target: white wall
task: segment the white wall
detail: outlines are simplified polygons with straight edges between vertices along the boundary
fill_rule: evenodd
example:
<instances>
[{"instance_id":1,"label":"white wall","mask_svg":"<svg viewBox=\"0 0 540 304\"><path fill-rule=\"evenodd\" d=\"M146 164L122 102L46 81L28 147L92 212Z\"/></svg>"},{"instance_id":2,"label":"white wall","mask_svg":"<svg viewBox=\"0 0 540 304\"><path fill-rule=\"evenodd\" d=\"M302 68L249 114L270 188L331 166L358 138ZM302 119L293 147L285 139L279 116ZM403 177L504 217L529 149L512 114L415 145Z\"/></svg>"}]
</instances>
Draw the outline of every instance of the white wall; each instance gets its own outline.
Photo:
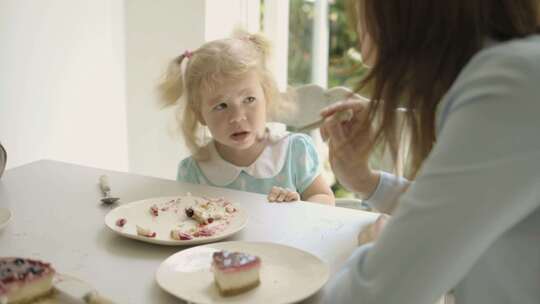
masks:
<instances>
[{"instance_id":1,"label":"white wall","mask_svg":"<svg viewBox=\"0 0 540 304\"><path fill-rule=\"evenodd\" d=\"M230 36L235 28L239 26L251 32L258 32L260 27L259 22L260 16L259 12L260 6L260 0L205 0L205 37L206 41L223 38Z\"/></svg>"},{"instance_id":2,"label":"white wall","mask_svg":"<svg viewBox=\"0 0 540 304\"><path fill-rule=\"evenodd\" d=\"M122 0L49 0L45 1L29 0L0 0L0 140L8 150L8 169L42 158L50 158L88 165L119 170L127 170L127 145L125 105L124 50L123 34L124 30Z\"/></svg>"},{"instance_id":3,"label":"white wall","mask_svg":"<svg viewBox=\"0 0 540 304\"><path fill-rule=\"evenodd\" d=\"M129 171L141 174L175 179L178 162L190 154L177 130L178 126L174 116L174 108L160 110L157 105L157 93L155 89L169 62L186 50L195 50L206 41L229 36L237 25L253 28L255 22L247 10L253 10L258 14L258 6L248 4L250 0L161 0L157 1L139 0L128 0L126 4L127 103L128 107L129 145Z\"/></svg>"},{"instance_id":4,"label":"white wall","mask_svg":"<svg viewBox=\"0 0 540 304\"><path fill-rule=\"evenodd\" d=\"M275 77L278 87L282 91L287 91L288 59L289 7L289 0L265 0L264 9L264 21L263 30L265 34L272 43L273 47L273 56L270 58L269 67Z\"/></svg>"},{"instance_id":5,"label":"white wall","mask_svg":"<svg viewBox=\"0 0 540 304\"><path fill-rule=\"evenodd\" d=\"M49 158L97 167L175 179L176 166L188 153L183 141L175 131L177 126L172 109L160 110L157 105L156 86L170 60L187 49L194 50L207 40L228 36L236 25L243 25L252 30L258 26L258 19L253 17L260 7L251 0L4 0L0 0L0 140L8 150L8 169L39 159Z\"/></svg>"},{"instance_id":6,"label":"white wall","mask_svg":"<svg viewBox=\"0 0 540 304\"><path fill-rule=\"evenodd\" d=\"M204 42L204 1L182 0L161 0L157 1L137 0L128 0L126 4L126 38L127 80L127 97L129 140L129 171L145 175L175 178L176 168L179 161L188 155L188 151L178 132L173 108L162 110L158 107L156 87L165 71L169 61L187 49L192 50Z\"/></svg>"}]
</instances>

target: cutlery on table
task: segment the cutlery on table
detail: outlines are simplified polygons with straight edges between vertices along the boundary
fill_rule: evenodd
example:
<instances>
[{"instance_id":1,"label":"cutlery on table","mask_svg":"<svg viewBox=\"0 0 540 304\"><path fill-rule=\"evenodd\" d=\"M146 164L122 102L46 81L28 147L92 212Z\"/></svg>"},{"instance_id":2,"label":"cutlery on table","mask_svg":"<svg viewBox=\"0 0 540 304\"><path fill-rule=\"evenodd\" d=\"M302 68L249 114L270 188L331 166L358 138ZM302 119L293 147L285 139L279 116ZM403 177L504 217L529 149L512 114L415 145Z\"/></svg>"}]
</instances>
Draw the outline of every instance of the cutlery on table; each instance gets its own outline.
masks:
<instances>
[{"instance_id":1,"label":"cutlery on table","mask_svg":"<svg viewBox=\"0 0 540 304\"><path fill-rule=\"evenodd\" d=\"M5 169L7 162L7 153L5 149L4 148L0 142L0 178L1 178Z\"/></svg>"},{"instance_id":2,"label":"cutlery on table","mask_svg":"<svg viewBox=\"0 0 540 304\"><path fill-rule=\"evenodd\" d=\"M99 182L101 190L104 196L101 200L102 202L103 203L109 205L113 204L119 200L119 198L117 197L113 197L110 195L111 189L108 179L109 178L105 175L101 175L99 179Z\"/></svg>"},{"instance_id":3,"label":"cutlery on table","mask_svg":"<svg viewBox=\"0 0 540 304\"><path fill-rule=\"evenodd\" d=\"M67 297L77 301L77 302L89 304L114 304L113 301L100 294L89 284L83 281L73 277L66 275L57 273L55 279L54 283L54 287L57 291L61 292L61 296Z\"/></svg>"}]
</instances>

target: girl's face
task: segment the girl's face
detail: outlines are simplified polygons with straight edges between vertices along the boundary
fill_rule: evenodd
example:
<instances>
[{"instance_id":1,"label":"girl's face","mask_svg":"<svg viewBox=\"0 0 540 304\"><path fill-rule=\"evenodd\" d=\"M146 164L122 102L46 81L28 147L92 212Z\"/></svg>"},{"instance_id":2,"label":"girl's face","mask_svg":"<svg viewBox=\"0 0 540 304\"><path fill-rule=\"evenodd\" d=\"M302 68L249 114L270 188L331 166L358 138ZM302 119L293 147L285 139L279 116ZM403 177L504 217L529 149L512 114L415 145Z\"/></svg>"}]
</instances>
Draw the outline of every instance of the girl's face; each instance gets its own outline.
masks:
<instances>
[{"instance_id":1,"label":"girl's face","mask_svg":"<svg viewBox=\"0 0 540 304\"><path fill-rule=\"evenodd\" d=\"M261 138L265 131L266 119L266 99L257 74L255 71L251 71L239 79L232 79L221 82L212 92L206 91L202 93L201 116L204 122L209 129L215 141L226 148L236 151L248 149L253 146Z\"/></svg>"}]
</instances>

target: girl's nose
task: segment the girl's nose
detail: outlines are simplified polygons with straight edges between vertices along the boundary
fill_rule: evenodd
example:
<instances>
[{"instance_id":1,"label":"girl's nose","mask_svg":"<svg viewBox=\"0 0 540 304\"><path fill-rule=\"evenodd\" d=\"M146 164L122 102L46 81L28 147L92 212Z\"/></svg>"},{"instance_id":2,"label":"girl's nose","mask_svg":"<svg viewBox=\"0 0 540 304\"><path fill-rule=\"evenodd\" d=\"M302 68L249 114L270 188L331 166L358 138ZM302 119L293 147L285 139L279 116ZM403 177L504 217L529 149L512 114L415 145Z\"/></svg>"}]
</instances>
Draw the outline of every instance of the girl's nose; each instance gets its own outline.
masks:
<instances>
[{"instance_id":1,"label":"girl's nose","mask_svg":"<svg viewBox=\"0 0 540 304\"><path fill-rule=\"evenodd\" d=\"M244 111L239 107L233 107L230 118L229 122L232 123L237 123L243 120L247 120L246 119L245 111Z\"/></svg>"}]
</instances>

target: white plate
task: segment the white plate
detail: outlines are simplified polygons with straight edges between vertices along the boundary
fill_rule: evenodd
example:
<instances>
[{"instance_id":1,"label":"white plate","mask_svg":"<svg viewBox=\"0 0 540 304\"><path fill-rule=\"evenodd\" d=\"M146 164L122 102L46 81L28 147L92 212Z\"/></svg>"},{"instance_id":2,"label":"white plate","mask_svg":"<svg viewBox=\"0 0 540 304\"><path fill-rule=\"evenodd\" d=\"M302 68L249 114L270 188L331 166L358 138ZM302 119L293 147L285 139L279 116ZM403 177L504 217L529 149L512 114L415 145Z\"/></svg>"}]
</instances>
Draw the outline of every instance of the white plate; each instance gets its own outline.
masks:
<instances>
[{"instance_id":1,"label":"white plate","mask_svg":"<svg viewBox=\"0 0 540 304\"><path fill-rule=\"evenodd\" d=\"M170 232L175 226L181 222L179 216L171 213L161 214L157 217L153 217L149 212L150 207L154 204L160 205L179 197L167 197L153 198L137 201L122 205L110 211L105 218L105 224L113 231L123 236L130 238L152 243L164 245L189 245L207 243L223 239L243 229L247 223L247 214L237 204L231 203L237 210L224 230L220 231L213 235L208 237L196 237L190 240L175 240L170 237ZM156 237L152 238L138 235L136 229L136 225L149 229L157 233ZM181 196L182 200L178 207L182 209L193 204L195 199L200 199L200 197L192 196ZM127 220L124 227L117 227L116 222L119 218L124 218ZM180 217L187 219L185 215L181 214Z\"/></svg>"},{"instance_id":2,"label":"white plate","mask_svg":"<svg viewBox=\"0 0 540 304\"><path fill-rule=\"evenodd\" d=\"M92 286L88 283L80 279L70 275L56 273L56 274L53 280L53 286L54 290L51 295L37 302L37 304L70 304L75 303L75 301L83 303L79 297L83 295L87 292L94 290ZM63 288L58 289L59 283L66 287L66 282L70 288L71 292L65 293Z\"/></svg>"},{"instance_id":3,"label":"white plate","mask_svg":"<svg viewBox=\"0 0 540 304\"><path fill-rule=\"evenodd\" d=\"M78 293L70 293L65 293L61 290L55 288L58 283L62 281L68 282L72 284L74 283L83 286L84 289L92 290L89 284L75 277L63 274L56 273L53 279L53 291L45 295L41 296L31 301L31 303L40 304L64 304L83 303L81 299L72 297Z\"/></svg>"},{"instance_id":4,"label":"white plate","mask_svg":"<svg viewBox=\"0 0 540 304\"><path fill-rule=\"evenodd\" d=\"M11 219L11 213L9 209L5 208L0 208L0 231L7 226L7 225Z\"/></svg>"},{"instance_id":5,"label":"white plate","mask_svg":"<svg viewBox=\"0 0 540 304\"><path fill-rule=\"evenodd\" d=\"M322 260L307 252L288 246L272 243L248 242L222 242L195 247L181 251L167 258L159 267L156 273L156 280L160 287L171 294L189 302L202 303L262 303L266 304L279 303L291 303L303 300L317 292L327 281L329 277L329 268ZM244 293L234 296L222 297L214 283L213 274L210 269L212 252L224 250L244 252L261 257L260 285Z\"/></svg>"},{"instance_id":6,"label":"white plate","mask_svg":"<svg viewBox=\"0 0 540 304\"><path fill-rule=\"evenodd\" d=\"M64 304L83 303L83 300L78 296L83 296L82 292L90 291L94 290L92 286L88 283L82 280L75 277L69 275L56 273L55 277L53 279L53 292L45 296L40 297L30 303L41 304ZM66 282L70 289L72 291L67 293L62 290L57 288L60 281L62 285L66 286Z\"/></svg>"}]
</instances>

